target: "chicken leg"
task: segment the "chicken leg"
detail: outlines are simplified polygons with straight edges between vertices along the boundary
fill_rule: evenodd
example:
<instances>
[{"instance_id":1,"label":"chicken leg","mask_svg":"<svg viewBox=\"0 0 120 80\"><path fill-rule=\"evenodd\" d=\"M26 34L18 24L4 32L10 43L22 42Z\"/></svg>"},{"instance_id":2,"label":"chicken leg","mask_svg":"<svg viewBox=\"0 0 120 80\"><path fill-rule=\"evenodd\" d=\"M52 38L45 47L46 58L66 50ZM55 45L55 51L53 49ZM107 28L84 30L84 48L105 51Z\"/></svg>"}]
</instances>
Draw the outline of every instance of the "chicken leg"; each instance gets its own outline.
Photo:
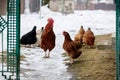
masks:
<instances>
[{"instance_id":1,"label":"chicken leg","mask_svg":"<svg viewBox=\"0 0 120 80\"><path fill-rule=\"evenodd\" d=\"M48 51L48 55L47 58L50 58L50 51Z\"/></svg>"},{"instance_id":2,"label":"chicken leg","mask_svg":"<svg viewBox=\"0 0 120 80\"><path fill-rule=\"evenodd\" d=\"M47 58L47 55L45 50L45 56L43 56L43 58Z\"/></svg>"}]
</instances>

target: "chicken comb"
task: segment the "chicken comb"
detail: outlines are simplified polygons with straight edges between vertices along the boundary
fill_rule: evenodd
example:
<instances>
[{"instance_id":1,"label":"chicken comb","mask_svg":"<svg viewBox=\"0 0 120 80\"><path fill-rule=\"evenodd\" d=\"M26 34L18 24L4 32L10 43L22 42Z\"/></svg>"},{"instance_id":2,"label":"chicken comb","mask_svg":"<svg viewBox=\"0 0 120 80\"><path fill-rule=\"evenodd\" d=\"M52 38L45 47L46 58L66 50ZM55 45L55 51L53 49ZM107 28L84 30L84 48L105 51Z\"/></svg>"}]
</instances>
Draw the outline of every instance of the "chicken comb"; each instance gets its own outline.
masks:
<instances>
[{"instance_id":1,"label":"chicken comb","mask_svg":"<svg viewBox=\"0 0 120 80\"><path fill-rule=\"evenodd\" d=\"M51 23L54 23L54 20L52 18L48 18L47 21Z\"/></svg>"}]
</instances>

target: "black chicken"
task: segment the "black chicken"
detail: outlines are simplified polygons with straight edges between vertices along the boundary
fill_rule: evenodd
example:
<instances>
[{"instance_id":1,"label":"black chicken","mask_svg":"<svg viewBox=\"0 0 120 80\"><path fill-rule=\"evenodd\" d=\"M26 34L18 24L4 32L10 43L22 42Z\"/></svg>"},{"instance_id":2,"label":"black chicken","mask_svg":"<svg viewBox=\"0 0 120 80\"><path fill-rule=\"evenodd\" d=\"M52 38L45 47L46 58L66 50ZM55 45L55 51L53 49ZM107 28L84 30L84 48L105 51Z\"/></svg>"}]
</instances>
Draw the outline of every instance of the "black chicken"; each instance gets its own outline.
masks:
<instances>
[{"instance_id":1,"label":"black chicken","mask_svg":"<svg viewBox=\"0 0 120 80\"><path fill-rule=\"evenodd\" d=\"M23 45L30 45L36 43L37 39L36 34L36 26L34 26L32 30L21 37L20 43Z\"/></svg>"}]
</instances>

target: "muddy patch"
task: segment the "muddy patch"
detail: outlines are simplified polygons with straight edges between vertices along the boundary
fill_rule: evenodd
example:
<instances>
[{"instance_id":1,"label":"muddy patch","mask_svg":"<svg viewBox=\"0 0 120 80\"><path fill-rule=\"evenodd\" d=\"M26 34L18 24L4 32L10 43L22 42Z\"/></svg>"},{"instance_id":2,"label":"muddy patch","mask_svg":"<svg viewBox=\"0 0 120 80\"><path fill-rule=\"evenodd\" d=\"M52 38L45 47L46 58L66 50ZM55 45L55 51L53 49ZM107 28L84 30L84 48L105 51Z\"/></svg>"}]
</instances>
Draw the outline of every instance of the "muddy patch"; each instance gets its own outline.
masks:
<instances>
[{"instance_id":1,"label":"muddy patch","mask_svg":"<svg viewBox=\"0 0 120 80\"><path fill-rule=\"evenodd\" d=\"M116 73L115 64L116 66L115 61L115 51L114 51L110 49L104 50L106 49L102 50L99 50L95 48L96 49L84 49L86 48L82 49L83 52L81 56L77 59L76 60L74 64L70 65L69 64L68 71L68 72L72 73L73 77L72 75L73 78L70 80L116 80ZM95 43L96 43L101 40L107 38L105 39L110 39L110 34L106 34L108 35L103 35L95 37L97 38Z\"/></svg>"}]
</instances>

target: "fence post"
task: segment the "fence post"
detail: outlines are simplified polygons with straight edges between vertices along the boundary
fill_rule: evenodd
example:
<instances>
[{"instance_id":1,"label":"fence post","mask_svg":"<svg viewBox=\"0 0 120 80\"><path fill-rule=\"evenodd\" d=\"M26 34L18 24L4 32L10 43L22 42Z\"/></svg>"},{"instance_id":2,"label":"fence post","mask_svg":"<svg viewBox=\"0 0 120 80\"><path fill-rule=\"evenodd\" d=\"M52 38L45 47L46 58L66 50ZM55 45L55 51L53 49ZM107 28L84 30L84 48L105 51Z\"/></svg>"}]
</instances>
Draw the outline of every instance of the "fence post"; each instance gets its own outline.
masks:
<instances>
[{"instance_id":1,"label":"fence post","mask_svg":"<svg viewBox=\"0 0 120 80\"><path fill-rule=\"evenodd\" d=\"M120 80L120 0L116 0L116 80Z\"/></svg>"}]
</instances>

